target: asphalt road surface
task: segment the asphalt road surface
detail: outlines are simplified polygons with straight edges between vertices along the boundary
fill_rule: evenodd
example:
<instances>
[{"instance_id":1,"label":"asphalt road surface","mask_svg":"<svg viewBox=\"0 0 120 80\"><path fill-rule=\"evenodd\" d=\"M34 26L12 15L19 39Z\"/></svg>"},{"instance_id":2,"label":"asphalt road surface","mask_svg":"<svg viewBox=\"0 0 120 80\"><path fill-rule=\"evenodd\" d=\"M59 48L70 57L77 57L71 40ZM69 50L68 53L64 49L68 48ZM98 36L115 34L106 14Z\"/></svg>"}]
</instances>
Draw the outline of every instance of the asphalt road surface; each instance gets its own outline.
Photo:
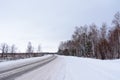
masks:
<instances>
[{"instance_id":1,"label":"asphalt road surface","mask_svg":"<svg viewBox=\"0 0 120 80\"><path fill-rule=\"evenodd\" d=\"M54 55L54 56L48 58L44 60L31 64L20 67L7 71L3 73L0 73L0 80L15 80L15 78L25 74L26 73L30 72L31 71L43 66L46 64L47 64L57 58L58 57Z\"/></svg>"}]
</instances>

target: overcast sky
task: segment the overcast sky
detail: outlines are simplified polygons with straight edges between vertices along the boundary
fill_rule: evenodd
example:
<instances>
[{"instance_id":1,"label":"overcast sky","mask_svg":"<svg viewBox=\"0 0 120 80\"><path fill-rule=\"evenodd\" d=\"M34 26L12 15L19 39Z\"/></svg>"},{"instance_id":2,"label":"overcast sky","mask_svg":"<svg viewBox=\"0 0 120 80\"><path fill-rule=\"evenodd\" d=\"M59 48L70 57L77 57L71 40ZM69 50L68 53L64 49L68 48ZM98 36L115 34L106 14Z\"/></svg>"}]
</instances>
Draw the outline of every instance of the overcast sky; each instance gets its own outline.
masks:
<instances>
[{"instance_id":1,"label":"overcast sky","mask_svg":"<svg viewBox=\"0 0 120 80\"><path fill-rule=\"evenodd\" d=\"M70 39L75 27L76 26L85 25L83 24L88 24L88 25L94 22L95 23L99 25L101 25L102 22L106 22L109 24L111 24L111 20L113 19L113 15L117 12L120 11L120 0L0 0L0 43L6 42L7 43L10 45L14 44L18 47L21 52L24 52L26 48L28 42L31 41L32 45L35 46L35 50L36 49L38 44L40 44L42 48L42 51L47 52L56 52L60 42L63 41Z\"/></svg>"}]
</instances>

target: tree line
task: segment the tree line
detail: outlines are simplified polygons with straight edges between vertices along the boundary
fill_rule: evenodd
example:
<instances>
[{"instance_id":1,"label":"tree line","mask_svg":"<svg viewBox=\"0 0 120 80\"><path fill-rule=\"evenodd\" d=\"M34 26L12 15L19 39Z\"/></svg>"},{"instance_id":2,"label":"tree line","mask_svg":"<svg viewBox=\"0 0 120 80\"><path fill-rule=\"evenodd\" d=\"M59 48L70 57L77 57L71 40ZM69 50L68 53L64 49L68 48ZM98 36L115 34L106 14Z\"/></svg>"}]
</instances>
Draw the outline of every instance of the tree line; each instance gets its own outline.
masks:
<instances>
[{"instance_id":1,"label":"tree line","mask_svg":"<svg viewBox=\"0 0 120 80\"><path fill-rule=\"evenodd\" d=\"M102 24L100 28L95 24L80 26L81 27L76 27L74 33L72 35L72 39L70 40L65 41L61 42L58 49L58 53L61 55L68 55L82 57L87 57L101 59L115 59L120 58L120 13L118 12L114 15L114 19L112 20L112 24L109 26L105 23Z\"/></svg>"},{"instance_id":2,"label":"tree line","mask_svg":"<svg viewBox=\"0 0 120 80\"><path fill-rule=\"evenodd\" d=\"M7 53L17 53L17 48L15 44L14 46L14 44L10 46L6 43L1 43L0 45L0 49L1 53L4 53L2 54ZM34 51L35 53L34 48L31 42L28 42L27 47L25 52L28 53L34 53ZM41 46L39 44L36 52L40 52L41 50Z\"/></svg>"},{"instance_id":3,"label":"tree line","mask_svg":"<svg viewBox=\"0 0 120 80\"><path fill-rule=\"evenodd\" d=\"M33 47L31 42L28 42L26 50L23 54L23 51L22 53L17 51L17 48L14 44L10 46L6 43L4 43L0 44L0 51L1 51L0 55L0 59L7 60L11 60L18 59L32 57L41 56L44 54L32 54L35 53L40 53L41 51L41 47L39 44L37 49L35 52L34 48L35 47Z\"/></svg>"}]
</instances>

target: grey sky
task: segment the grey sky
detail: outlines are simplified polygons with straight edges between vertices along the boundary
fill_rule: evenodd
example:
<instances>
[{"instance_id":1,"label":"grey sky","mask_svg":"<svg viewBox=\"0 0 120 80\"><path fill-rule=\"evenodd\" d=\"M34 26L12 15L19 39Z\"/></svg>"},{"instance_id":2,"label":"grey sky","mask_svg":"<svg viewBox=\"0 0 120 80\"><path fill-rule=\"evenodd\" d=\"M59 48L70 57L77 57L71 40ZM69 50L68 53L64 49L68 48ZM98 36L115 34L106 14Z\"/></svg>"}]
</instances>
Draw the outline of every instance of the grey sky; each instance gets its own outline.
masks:
<instances>
[{"instance_id":1,"label":"grey sky","mask_svg":"<svg viewBox=\"0 0 120 80\"><path fill-rule=\"evenodd\" d=\"M62 41L70 39L73 32L75 26L79 26L81 25L95 23L99 25L101 25L102 22L106 22L109 24L111 24L111 20L113 19L113 15L117 12L120 11L120 0L0 0L0 43L6 42L7 43L10 45L14 43L14 45L15 43L21 52L25 51L27 43L30 41L32 42L33 46L35 46L35 50L36 49L38 44L41 44L42 50L43 51L48 51L52 52L57 51L59 44Z\"/></svg>"}]
</instances>

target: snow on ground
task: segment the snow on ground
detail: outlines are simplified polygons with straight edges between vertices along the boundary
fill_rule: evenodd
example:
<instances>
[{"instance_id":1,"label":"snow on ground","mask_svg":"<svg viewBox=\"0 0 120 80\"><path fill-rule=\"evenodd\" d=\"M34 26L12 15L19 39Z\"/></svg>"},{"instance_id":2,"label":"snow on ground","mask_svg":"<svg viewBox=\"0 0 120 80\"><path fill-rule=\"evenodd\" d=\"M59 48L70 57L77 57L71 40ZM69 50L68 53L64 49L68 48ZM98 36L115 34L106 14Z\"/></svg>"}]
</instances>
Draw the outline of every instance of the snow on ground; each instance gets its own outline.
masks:
<instances>
[{"instance_id":1,"label":"snow on ground","mask_svg":"<svg viewBox=\"0 0 120 80\"><path fill-rule=\"evenodd\" d=\"M46 55L46 56L39 57L35 57L23 59L15 60L10 61L0 62L0 73L3 71L10 70L8 69L13 69L17 67L18 67L29 64L42 60L46 58L50 57L50 55Z\"/></svg>"},{"instance_id":2,"label":"snow on ground","mask_svg":"<svg viewBox=\"0 0 120 80\"><path fill-rule=\"evenodd\" d=\"M49 63L44 66L32 71L21 76L15 79L16 80L120 80L120 60L99 60L86 58L82 58L63 56L58 56L58 58L57 58L53 61Z\"/></svg>"}]
</instances>

